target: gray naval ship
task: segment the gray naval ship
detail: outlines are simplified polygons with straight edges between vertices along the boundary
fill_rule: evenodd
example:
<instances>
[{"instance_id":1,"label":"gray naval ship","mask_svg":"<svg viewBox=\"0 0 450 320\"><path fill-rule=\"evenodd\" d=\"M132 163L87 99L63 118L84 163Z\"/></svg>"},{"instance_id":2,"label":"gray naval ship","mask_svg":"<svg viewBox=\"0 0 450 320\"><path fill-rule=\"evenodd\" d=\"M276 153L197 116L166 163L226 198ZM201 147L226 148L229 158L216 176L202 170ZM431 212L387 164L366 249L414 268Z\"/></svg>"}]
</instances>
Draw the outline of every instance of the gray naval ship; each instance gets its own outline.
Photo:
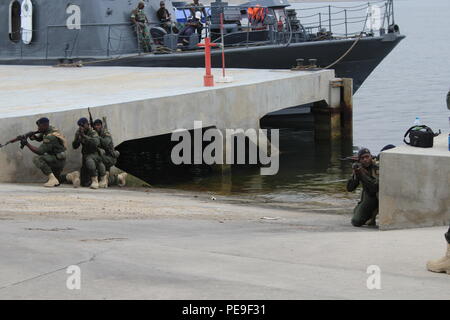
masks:
<instances>
[{"instance_id":1,"label":"gray naval ship","mask_svg":"<svg viewBox=\"0 0 450 320\"><path fill-rule=\"evenodd\" d=\"M346 8L335 5L320 5L299 10L291 9L287 0L257 0L233 6L219 0L206 7L198 17L202 24L202 30L190 35L185 42L180 41L180 36L171 29L163 28L156 15L161 0L145 0L145 12L150 21L149 27L152 38L152 52L144 54L130 18L132 12L137 6L138 0L1 0L0 8L0 64L41 64L51 65L81 61L98 65L156 67L204 67L204 52L198 45L207 35L215 42L223 42L226 54L226 66L230 68L290 69L298 65L301 70L303 64L335 68L337 76L353 78L355 92L375 68L396 46L404 37L394 19L394 0L379 1L372 3L357 4ZM195 14L188 3L166 1L165 3L179 31ZM221 48L212 49L212 67L222 67ZM258 9L260 13L257 20L253 14Z\"/></svg>"}]
</instances>

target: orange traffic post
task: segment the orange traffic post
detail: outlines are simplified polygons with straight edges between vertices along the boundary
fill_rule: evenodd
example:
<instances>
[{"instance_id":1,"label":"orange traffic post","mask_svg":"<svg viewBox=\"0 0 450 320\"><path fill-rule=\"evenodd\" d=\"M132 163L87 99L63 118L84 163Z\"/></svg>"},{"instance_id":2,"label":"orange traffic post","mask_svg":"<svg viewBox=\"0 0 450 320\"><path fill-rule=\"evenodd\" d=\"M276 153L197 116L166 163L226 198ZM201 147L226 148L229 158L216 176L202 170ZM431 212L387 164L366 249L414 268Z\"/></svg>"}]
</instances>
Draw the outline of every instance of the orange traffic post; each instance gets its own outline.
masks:
<instances>
[{"instance_id":1,"label":"orange traffic post","mask_svg":"<svg viewBox=\"0 0 450 320\"><path fill-rule=\"evenodd\" d=\"M211 72L211 47L219 46L216 44L211 42L209 37L205 37L205 43L203 44L198 44L199 47L204 47L205 49L205 65L206 73L204 77L204 86L209 87L215 86L214 85L214 80L213 76Z\"/></svg>"}]
</instances>

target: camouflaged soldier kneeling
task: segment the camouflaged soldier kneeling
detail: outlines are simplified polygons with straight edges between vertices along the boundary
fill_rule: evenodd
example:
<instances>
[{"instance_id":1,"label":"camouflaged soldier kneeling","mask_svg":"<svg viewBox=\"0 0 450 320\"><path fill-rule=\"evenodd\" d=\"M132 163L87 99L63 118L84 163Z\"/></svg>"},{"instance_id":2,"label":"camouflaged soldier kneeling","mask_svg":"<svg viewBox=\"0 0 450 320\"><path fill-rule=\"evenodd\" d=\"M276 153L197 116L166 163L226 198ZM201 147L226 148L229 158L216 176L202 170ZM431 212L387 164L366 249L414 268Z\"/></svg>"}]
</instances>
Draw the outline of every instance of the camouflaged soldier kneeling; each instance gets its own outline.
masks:
<instances>
[{"instance_id":1,"label":"camouflaged soldier kneeling","mask_svg":"<svg viewBox=\"0 0 450 320\"><path fill-rule=\"evenodd\" d=\"M120 186L125 186L126 173L122 173L115 175L110 174L112 166L115 166L120 155L120 153L115 149L113 141L112 136L107 129L103 126L103 122L99 119L96 119L93 124L94 125L94 129L100 137L100 147L99 147L102 160L105 166L107 176L109 185L117 184Z\"/></svg>"},{"instance_id":2,"label":"camouflaged soldier kneeling","mask_svg":"<svg viewBox=\"0 0 450 320\"><path fill-rule=\"evenodd\" d=\"M107 180L106 171L99 152L100 139L97 133L91 128L87 119L85 118L80 118L77 123L79 128L76 133L72 145L75 150L82 146L82 171L86 170L87 174L91 181L90 188L95 189L107 187ZM68 180L73 183L72 179L73 177L69 174Z\"/></svg>"},{"instance_id":3,"label":"camouflaged soldier kneeling","mask_svg":"<svg viewBox=\"0 0 450 320\"><path fill-rule=\"evenodd\" d=\"M99 152L106 170L107 182L107 186L112 186L117 185L123 188L126 184L127 173L123 172L119 173L112 173L111 169L116 163L120 153L114 149L114 146L111 134L109 133L107 129L103 127L103 122L98 119L94 121L94 129L99 136L100 141ZM82 166L81 171L74 171L64 176L65 181L72 183L75 188L79 187L80 185L84 187L89 187L91 183L86 168Z\"/></svg>"},{"instance_id":4,"label":"camouflaged soldier kneeling","mask_svg":"<svg viewBox=\"0 0 450 320\"><path fill-rule=\"evenodd\" d=\"M36 123L38 127L38 133L30 137L30 140L41 142L43 143L38 147L29 144L26 138L20 142L23 147L27 147L34 153L38 155L33 158L34 165L39 169L48 177L48 181L43 185L46 187L55 187L60 185L59 177L65 165L67 144L65 137L54 127L50 126L48 118L41 118Z\"/></svg>"},{"instance_id":5,"label":"camouflaged soldier kneeling","mask_svg":"<svg viewBox=\"0 0 450 320\"><path fill-rule=\"evenodd\" d=\"M347 191L352 192L361 184L363 188L361 195L361 198L354 210L351 222L353 226L360 227L366 224L370 226L376 226L376 217L378 213L379 205L378 190L379 192L379 169L378 165L367 148L362 148L358 153L358 161L353 164L353 173L347 184Z\"/></svg>"}]
</instances>

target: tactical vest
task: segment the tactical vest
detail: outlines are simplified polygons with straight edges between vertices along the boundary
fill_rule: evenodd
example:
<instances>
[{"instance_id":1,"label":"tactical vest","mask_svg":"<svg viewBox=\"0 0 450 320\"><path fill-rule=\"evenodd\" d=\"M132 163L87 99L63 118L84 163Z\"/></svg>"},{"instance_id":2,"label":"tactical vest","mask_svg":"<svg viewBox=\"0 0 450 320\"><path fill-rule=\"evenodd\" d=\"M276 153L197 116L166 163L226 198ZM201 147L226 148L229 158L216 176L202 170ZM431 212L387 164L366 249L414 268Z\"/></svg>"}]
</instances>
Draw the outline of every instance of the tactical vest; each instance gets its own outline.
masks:
<instances>
[{"instance_id":1,"label":"tactical vest","mask_svg":"<svg viewBox=\"0 0 450 320\"><path fill-rule=\"evenodd\" d=\"M56 155L61 154L65 152L67 148L67 142L64 136L59 131L59 130L53 127L49 127L49 130L45 133L43 135L43 142L46 143L48 139L49 136L54 136L58 139L56 140L60 143L52 144L52 150L48 153L52 155Z\"/></svg>"}]
</instances>

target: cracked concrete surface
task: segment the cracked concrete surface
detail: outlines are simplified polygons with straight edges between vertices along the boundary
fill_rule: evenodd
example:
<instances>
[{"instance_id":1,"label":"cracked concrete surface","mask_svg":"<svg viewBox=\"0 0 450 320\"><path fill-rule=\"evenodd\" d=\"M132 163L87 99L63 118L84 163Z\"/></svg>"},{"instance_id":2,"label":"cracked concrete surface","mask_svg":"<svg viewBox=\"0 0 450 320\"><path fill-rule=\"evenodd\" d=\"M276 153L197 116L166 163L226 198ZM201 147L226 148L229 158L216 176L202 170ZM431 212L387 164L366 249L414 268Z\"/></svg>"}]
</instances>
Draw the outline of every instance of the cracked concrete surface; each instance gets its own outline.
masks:
<instances>
[{"instance_id":1,"label":"cracked concrete surface","mask_svg":"<svg viewBox=\"0 0 450 320\"><path fill-rule=\"evenodd\" d=\"M92 254L91 258L75 263L59 268L55 270L43 273L30 278L15 282L15 283L8 284L4 286L0 287L0 290L7 289L11 287L23 284L26 282L35 280L39 278L47 276L60 271L67 270L68 266L75 265L79 266L89 262L93 262L95 260L96 254Z\"/></svg>"},{"instance_id":2,"label":"cracked concrete surface","mask_svg":"<svg viewBox=\"0 0 450 320\"><path fill-rule=\"evenodd\" d=\"M112 189L95 192L85 189L58 188L52 193L40 186L2 184L0 188L0 299L401 299L450 299L450 275L429 273L424 268L428 259L442 256L446 245L443 238L446 228L441 227L381 232L375 229L349 227L349 215L321 214L300 211L296 208L273 208L246 201L241 202L220 196L213 202L207 194L196 197L189 193L155 190L148 192ZM81 290L68 290L66 268L71 265L78 265L81 269ZM367 290L367 267L371 265L378 265L381 270L381 290Z\"/></svg>"}]
</instances>

